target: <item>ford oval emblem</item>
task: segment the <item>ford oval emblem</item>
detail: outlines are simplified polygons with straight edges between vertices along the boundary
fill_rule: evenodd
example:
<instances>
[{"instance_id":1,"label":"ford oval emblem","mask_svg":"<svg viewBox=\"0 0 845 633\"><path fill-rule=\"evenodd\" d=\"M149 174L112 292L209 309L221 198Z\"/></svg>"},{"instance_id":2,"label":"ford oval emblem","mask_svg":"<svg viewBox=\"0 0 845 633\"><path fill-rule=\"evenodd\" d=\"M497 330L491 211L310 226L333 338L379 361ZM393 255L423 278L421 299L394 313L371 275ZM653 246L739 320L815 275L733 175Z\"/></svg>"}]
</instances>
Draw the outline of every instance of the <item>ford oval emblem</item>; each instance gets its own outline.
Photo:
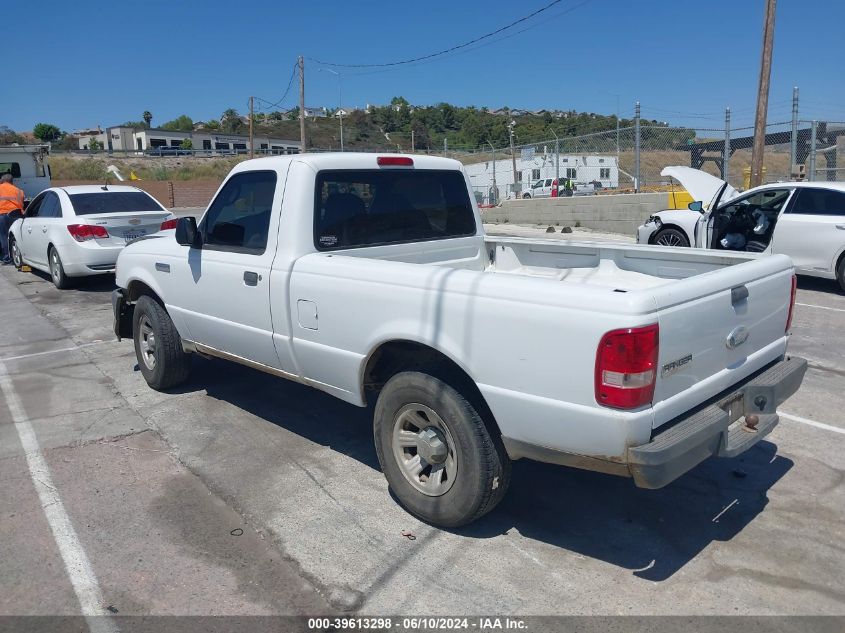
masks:
<instances>
[{"instance_id":1,"label":"ford oval emblem","mask_svg":"<svg viewBox=\"0 0 845 633\"><path fill-rule=\"evenodd\" d=\"M128 221L130 225L137 225L141 223L141 220L137 218L133 218Z\"/></svg>"},{"instance_id":2,"label":"ford oval emblem","mask_svg":"<svg viewBox=\"0 0 845 633\"><path fill-rule=\"evenodd\" d=\"M740 325L731 331L727 337L726 342L726 347L729 349L734 349L740 346L748 339L750 332L746 326Z\"/></svg>"}]
</instances>

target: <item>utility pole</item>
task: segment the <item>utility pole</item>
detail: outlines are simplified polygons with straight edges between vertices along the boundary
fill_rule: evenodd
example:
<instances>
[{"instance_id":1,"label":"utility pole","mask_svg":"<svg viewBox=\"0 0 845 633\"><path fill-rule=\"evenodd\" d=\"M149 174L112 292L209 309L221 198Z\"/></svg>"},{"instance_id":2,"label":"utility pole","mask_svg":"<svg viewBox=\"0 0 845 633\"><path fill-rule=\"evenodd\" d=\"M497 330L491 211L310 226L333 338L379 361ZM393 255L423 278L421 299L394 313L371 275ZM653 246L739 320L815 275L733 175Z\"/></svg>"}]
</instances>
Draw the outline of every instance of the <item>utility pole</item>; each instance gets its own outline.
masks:
<instances>
[{"instance_id":1,"label":"utility pole","mask_svg":"<svg viewBox=\"0 0 845 633\"><path fill-rule=\"evenodd\" d=\"M816 180L816 164L817 144L818 122L814 119L811 125L811 141L809 159L809 167L807 171L807 180L812 181Z\"/></svg>"},{"instance_id":2,"label":"utility pole","mask_svg":"<svg viewBox=\"0 0 845 633\"><path fill-rule=\"evenodd\" d=\"M306 152L305 116L305 93L304 70L304 60L303 56L299 56L298 60L300 80L300 97L299 101L300 113L300 122L301 152Z\"/></svg>"},{"instance_id":3,"label":"utility pole","mask_svg":"<svg viewBox=\"0 0 845 633\"><path fill-rule=\"evenodd\" d=\"M249 104L249 155L250 159L254 158L254 113L254 97L250 95Z\"/></svg>"},{"instance_id":4,"label":"utility pole","mask_svg":"<svg viewBox=\"0 0 845 633\"><path fill-rule=\"evenodd\" d=\"M555 143L555 178L554 185L555 189L554 193L555 197L559 196L560 186L560 176L559 165L560 151L559 140L558 136L553 128L549 127L548 129L554 134L556 140Z\"/></svg>"},{"instance_id":5,"label":"utility pole","mask_svg":"<svg viewBox=\"0 0 845 633\"><path fill-rule=\"evenodd\" d=\"M792 107L792 125L791 132L790 155L790 172L792 173L796 172L797 152L798 115L799 109L799 89L797 86L793 88Z\"/></svg>"},{"instance_id":6,"label":"utility pole","mask_svg":"<svg viewBox=\"0 0 845 633\"><path fill-rule=\"evenodd\" d=\"M766 5L764 21L763 40L757 102L755 120L755 127L752 151L750 187L755 187L762 184L762 174L766 124L773 44L775 18L776 0L766 0Z\"/></svg>"},{"instance_id":7,"label":"utility pole","mask_svg":"<svg viewBox=\"0 0 845 633\"><path fill-rule=\"evenodd\" d=\"M634 185L635 193L639 193L640 187L640 138L641 134L640 129L640 103L638 100L635 105L635 156Z\"/></svg>"},{"instance_id":8,"label":"utility pole","mask_svg":"<svg viewBox=\"0 0 845 633\"><path fill-rule=\"evenodd\" d=\"M415 136L413 128L411 130L411 153L413 153L415 148Z\"/></svg>"},{"instance_id":9,"label":"utility pole","mask_svg":"<svg viewBox=\"0 0 845 633\"><path fill-rule=\"evenodd\" d=\"M496 165L495 148L492 143L488 139L488 143L491 147L491 154L492 166L493 174L492 172L493 182L493 193L490 197L489 204L497 204L498 200L498 190L496 180Z\"/></svg>"},{"instance_id":10,"label":"utility pole","mask_svg":"<svg viewBox=\"0 0 845 633\"><path fill-rule=\"evenodd\" d=\"M517 188L518 179L517 178L517 167L514 144L514 133L513 129L515 125L515 120L511 120L509 126L509 134L513 173L513 183L514 199L518 198L518 194L521 190L521 187Z\"/></svg>"},{"instance_id":11,"label":"utility pole","mask_svg":"<svg viewBox=\"0 0 845 633\"><path fill-rule=\"evenodd\" d=\"M725 182L729 182L729 166L731 154L731 115L730 108L728 106L725 112L725 141L723 157L723 179Z\"/></svg>"}]
</instances>

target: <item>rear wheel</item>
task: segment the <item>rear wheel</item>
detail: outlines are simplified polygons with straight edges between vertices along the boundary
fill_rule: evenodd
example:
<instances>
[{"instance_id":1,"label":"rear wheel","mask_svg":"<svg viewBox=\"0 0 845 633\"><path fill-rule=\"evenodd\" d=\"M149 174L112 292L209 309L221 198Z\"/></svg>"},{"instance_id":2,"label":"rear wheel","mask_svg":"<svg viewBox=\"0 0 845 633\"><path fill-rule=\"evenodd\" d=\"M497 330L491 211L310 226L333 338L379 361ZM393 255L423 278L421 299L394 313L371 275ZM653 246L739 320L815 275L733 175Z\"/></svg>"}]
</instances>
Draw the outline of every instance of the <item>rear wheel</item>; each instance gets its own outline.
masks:
<instances>
[{"instance_id":1,"label":"rear wheel","mask_svg":"<svg viewBox=\"0 0 845 633\"><path fill-rule=\"evenodd\" d=\"M836 276L837 281L842 291L845 292L845 254L840 259L837 267Z\"/></svg>"},{"instance_id":2,"label":"rear wheel","mask_svg":"<svg viewBox=\"0 0 845 633\"><path fill-rule=\"evenodd\" d=\"M441 527L457 527L474 521L494 508L506 493L510 477L510 462L500 438L488 426L473 405L450 385L428 374L408 371L397 374L386 383L379 396L374 415L374 438L379 461L393 493L408 511L425 521Z\"/></svg>"},{"instance_id":3,"label":"rear wheel","mask_svg":"<svg viewBox=\"0 0 845 633\"><path fill-rule=\"evenodd\" d=\"M666 228L659 231L655 237L654 244L673 247L689 247L690 245L689 241L684 233L676 229Z\"/></svg>"},{"instance_id":4,"label":"rear wheel","mask_svg":"<svg viewBox=\"0 0 845 633\"><path fill-rule=\"evenodd\" d=\"M23 263L22 256L18 245L17 244L15 239L10 237L9 242L9 246L11 253L14 266L19 269L22 267Z\"/></svg>"},{"instance_id":5,"label":"rear wheel","mask_svg":"<svg viewBox=\"0 0 845 633\"><path fill-rule=\"evenodd\" d=\"M530 199L531 197L532 196L528 193L524 193L522 197L524 199Z\"/></svg>"},{"instance_id":6,"label":"rear wheel","mask_svg":"<svg viewBox=\"0 0 845 633\"><path fill-rule=\"evenodd\" d=\"M161 305L149 296L141 296L136 304L133 315L133 336L136 355L141 372L149 386L157 390L162 390L179 385L187 379L190 371L190 355L183 350L180 336L168 314Z\"/></svg>"},{"instance_id":7,"label":"rear wheel","mask_svg":"<svg viewBox=\"0 0 845 633\"><path fill-rule=\"evenodd\" d=\"M71 287L71 280L65 273L60 255L55 247L51 247L48 253L49 267L52 280L57 289L66 289Z\"/></svg>"}]
</instances>

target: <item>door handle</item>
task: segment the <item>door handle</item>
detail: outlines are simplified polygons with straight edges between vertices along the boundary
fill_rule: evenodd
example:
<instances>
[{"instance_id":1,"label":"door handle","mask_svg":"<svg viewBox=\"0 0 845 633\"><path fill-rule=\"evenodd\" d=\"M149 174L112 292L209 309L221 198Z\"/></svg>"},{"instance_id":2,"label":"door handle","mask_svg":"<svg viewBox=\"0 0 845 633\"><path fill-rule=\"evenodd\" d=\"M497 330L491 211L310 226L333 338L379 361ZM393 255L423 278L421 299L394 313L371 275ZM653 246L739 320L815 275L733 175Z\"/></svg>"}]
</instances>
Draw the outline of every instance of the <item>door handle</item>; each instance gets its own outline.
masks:
<instances>
[{"instance_id":1,"label":"door handle","mask_svg":"<svg viewBox=\"0 0 845 633\"><path fill-rule=\"evenodd\" d=\"M840 230L845 230L845 224L839 224L835 225L835 227Z\"/></svg>"},{"instance_id":2,"label":"door handle","mask_svg":"<svg viewBox=\"0 0 845 633\"><path fill-rule=\"evenodd\" d=\"M47 228L46 226L42 226L42 232L45 233L46 233L48 229Z\"/></svg>"},{"instance_id":3,"label":"door handle","mask_svg":"<svg viewBox=\"0 0 845 633\"><path fill-rule=\"evenodd\" d=\"M245 285L250 286L257 286L258 282L260 278L258 273L250 271L244 271L243 278Z\"/></svg>"},{"instance_id":4,"label":"door handle","mask_svg":"<svg viewBox=\"0 0 845 633\"><path fill-rule=\"evenodd\" d=\"M27 227L28 234L29 232L31 235L32 229L31 227Z\"/></svg>"}]
</instances>

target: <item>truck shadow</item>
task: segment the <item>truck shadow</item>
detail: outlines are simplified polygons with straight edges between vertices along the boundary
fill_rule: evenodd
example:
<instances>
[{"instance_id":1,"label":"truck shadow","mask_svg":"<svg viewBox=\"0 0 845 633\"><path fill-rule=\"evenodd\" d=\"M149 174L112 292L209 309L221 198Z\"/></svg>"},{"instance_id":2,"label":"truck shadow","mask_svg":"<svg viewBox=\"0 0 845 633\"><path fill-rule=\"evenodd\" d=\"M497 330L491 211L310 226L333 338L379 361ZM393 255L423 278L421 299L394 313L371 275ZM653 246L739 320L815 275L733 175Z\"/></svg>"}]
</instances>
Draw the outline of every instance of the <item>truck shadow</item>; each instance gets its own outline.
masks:
<instances>
[{"instance_id":1,"label":"truck shadow","mask_svg":"<svg viewBox=\"0 0 845 633\"><path fill-rule=\"evenodd\" d=\"M665 488L658 490L638 490L630 479L523 460L514 462L510 489L500 506L472 525L449 532L470 539L494 538L515 529L521 536L628 569L645 580L660 581L670 578L714 541L730 541L767 507L767 491L790 470L794 462L778 454L775 444L763 441L736 459L710 459ZM373 444L372 429L372 410L351 406L322 392L224 361L194 361L191 380L176 392L202 391L314 443L329 447L375 470L380 470Z\"/></svg>"},{"instance_id":2,"label":"truck shadow","mask_svg":"<svg viewBox=\"0 0 845 633\"><path fill-rule=\"evenodd\" d=\"M515 529L524 537L540 541L631 570L636 576L653 581L667 580L714 541L729 541L738 534L767 506L767 491L793 467L792 460L776 454L777 448L772 442L762 441L743 455L732 459L709 459L662 490L637 489L630 479L521 460L514 463L511 488L498 509L478 522L457 532L470 537L487 538Z\"/></svg>"}]
</instances>

